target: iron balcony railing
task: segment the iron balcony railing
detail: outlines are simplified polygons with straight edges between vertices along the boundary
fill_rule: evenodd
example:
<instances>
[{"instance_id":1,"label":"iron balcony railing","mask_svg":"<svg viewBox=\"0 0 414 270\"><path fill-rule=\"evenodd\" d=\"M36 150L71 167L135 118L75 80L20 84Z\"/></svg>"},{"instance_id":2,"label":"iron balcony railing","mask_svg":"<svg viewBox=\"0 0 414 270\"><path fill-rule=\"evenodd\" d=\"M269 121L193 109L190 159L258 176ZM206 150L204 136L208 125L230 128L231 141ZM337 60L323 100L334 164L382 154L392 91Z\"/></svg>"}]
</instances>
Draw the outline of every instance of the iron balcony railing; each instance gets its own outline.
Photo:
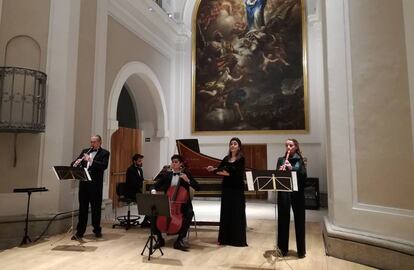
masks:
<instances>
[{"instance_id":1,"label":"iron balcony railing","mask_svg":"<svg viewBox=\"0 0 414 270\"><path fill-rule=\"evenodd\" d=\"M46 87L47 75L40 71L25 68L15 67L0 67L0 132L16 132L14 133L24 132L37 133L45 131L45 118L46 96Z\"/></svg>"}]
</instances>

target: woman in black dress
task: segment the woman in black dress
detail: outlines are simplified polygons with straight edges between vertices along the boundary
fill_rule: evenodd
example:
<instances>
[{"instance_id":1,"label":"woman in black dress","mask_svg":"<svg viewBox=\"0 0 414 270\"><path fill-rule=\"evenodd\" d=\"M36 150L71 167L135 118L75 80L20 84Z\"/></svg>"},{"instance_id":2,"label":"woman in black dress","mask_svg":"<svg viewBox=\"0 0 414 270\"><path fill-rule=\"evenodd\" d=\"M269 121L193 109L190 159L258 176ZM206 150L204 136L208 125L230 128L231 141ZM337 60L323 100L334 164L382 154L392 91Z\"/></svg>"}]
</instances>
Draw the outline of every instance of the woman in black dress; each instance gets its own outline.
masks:
<instances>
[{"instance_id":1,"label":"woman in black dress","mask_svg":"<svg viewBox=\"0 0 414 270\"><path fill-rule=\"evenodd\" d=\"M285 144L286 150L284 156L278 158L277 165L277 170L290 171L296 171L298 184L298 191L288 192L278 192L278 200L277 204L278 210L278 247L284 257L288 254L289 233L290 219L290 208L292 207L294 218L295 229L297 249L297 254L299 258L304 258L306 254L305 241L305 200L304 191L305 181L307 176L305 163L297 140L295 139L287 139Z\"/></svg>"},{"instance_id":2,"label":"woman in black dress","mask_svg":"<svg viewBox=\"0 0 414 270\"><path fill-rule=\"evenodd\" d=\"M242 145L240 139L236 138L231 138L229 145L229 151L227 156L223 159L217 169L209 165L206 170L213 171L218 175L223 176L222 187L220 222L218 242L221 245L241 246L242 247L247 246L246 235L246 225L245 202L244 190L245 188L243 175L245 167L245 160L242 153Z\"/></svg>"}]
</instances>

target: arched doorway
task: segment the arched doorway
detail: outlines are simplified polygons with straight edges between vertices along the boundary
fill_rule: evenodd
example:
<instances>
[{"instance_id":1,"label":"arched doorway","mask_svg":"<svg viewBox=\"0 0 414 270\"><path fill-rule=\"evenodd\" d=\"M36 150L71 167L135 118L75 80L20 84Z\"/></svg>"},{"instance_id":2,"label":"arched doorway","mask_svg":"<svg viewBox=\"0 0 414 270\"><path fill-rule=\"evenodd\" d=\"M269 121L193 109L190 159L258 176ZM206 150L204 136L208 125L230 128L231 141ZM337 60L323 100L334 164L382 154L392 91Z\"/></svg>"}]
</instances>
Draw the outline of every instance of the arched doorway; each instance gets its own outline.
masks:
<instances>
[{"instance_id":1,"label":"arched doorway","mask_svg":"<svg viewBox=\"0 0 414 270\"><path fill-rule=\"evenodd\" d=\"M140 153L145 156L144 167L144 177L150 180L167 160L162 154L167 152L169 142L165 139L168 134L167 115L164 97L159 81L154 72L146 65L140 62L130 62L121 68L114 81L109 99L108 118L108 138L110 138L111 161L109 171L108 195L113 201L117 201L115 193L116 182L125 181L125 172L127 168L131 163L130 158L135 153Z\"/></svg>"},{"instance_id":2,"label":"arched doorway","mask_svg":"<svg viewBox=\"0 0 414 270\"><path fill-rule=\"evenodd\" d=\"M134 103L133 98L128 89L129 88L126 83L122 88L118 101L116 118L118 122L118 129L112 134L111 141L111 163L109 189L109 198L111 198L114 206L117 205L118 199L116 192L116 185L120 182L125 182L126 176L126 170L131 163L130 158L134 153L142 153L142 133L139 128L139 124L136 105Z\"/></svg>"}]
</instances>

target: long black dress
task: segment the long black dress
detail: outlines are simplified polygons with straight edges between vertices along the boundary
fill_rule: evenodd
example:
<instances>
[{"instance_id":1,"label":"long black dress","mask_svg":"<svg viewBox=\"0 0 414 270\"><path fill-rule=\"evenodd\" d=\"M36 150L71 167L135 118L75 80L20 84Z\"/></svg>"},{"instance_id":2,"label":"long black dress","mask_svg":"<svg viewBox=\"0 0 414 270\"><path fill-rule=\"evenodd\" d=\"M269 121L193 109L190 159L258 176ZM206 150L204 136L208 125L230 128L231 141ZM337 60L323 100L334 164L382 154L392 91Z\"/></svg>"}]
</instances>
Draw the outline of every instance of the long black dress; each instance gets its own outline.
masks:
<instances>
[{"instance_id":1,"label":"long black dress","mask_svg":"<svg viewBox=\"0 0 414 270\"><path fill-rule=\"evenodd\" d=\"M245 203L244 188L245 188L243 176L245 165L245 159L243 157L233 162L229 162L226 156L222 161L218 168L223 168L231 175L223 177L222 186L220 222L218 241L220 245L243 246L247 246L246 235L246 222Z\"/></svg>"}]
</instances>

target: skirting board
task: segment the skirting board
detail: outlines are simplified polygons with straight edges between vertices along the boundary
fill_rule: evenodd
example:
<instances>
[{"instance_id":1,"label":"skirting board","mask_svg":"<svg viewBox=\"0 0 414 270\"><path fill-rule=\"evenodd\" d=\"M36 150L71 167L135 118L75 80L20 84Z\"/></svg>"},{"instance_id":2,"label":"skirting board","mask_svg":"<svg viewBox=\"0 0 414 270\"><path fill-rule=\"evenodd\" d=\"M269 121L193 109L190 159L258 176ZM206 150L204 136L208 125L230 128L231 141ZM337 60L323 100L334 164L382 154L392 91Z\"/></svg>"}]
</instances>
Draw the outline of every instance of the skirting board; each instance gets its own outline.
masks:
<instances>
[{"instance_id":1,"label":"skirting board","mask_svg":"<svg viewBox=\"0 0 414 270\"><path fill-rule=\"evenodd\" d=\"M32 241L36 240L45 230L43 237L64 233L68 231L72 224L72 217L71 213L64 213L54 217L56 214L40 215L29 215L28 234ZM25 216L2 216L0 219L0 251L6 249L18 246L21 242L24 235L25 220ZM113 219L112 208L112 200L108 199L104 199L102 205L102 219ZM74 213L74 225L76 228L78 213L77 208ZM92 218L88 218L88 222L90 222ZM71 238L69 234L67 238Z\"/></svg>"},{"instance_id":2,"label":"skirting board","mask_svg":"<svg viewBox=\"0 0 414 270\"><path fill-rule=\"evenodd\" d=\"M325 244L326 254L338 258L358 263L385 270L389 269L392 270L396 269L401 270L411 270L414 264L414 245L411 243L404 243L391 240L386 240L382 237L376 237L370 234L365 234L360 231L345 229L336 226L331 223L327 217L324 218L323 235Z\"/></svg>"}]
</instances>

